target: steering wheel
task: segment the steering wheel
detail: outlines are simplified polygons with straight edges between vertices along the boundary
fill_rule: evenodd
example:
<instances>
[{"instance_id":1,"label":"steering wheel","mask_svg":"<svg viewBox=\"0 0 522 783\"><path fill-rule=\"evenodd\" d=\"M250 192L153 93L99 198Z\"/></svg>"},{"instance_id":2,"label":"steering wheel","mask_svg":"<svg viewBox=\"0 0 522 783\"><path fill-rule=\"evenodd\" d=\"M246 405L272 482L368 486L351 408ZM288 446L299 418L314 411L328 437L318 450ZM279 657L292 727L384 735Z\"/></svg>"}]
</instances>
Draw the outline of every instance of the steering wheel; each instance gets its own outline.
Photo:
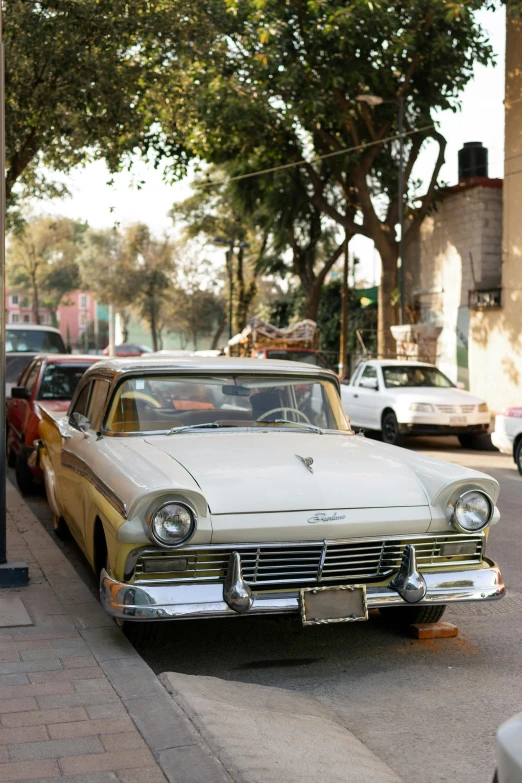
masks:
<instances>
[{"instance_id":1,"label":"steering wheel","mask_svg":"<svg viewBox=\"0 0 522 783\"><path fill-rule=\"evenodd\" d=\"M148 404L152 408L161 408L161 403L157 401L154 397L150 395L145 392L135 391L130 391L122 394L122 399L128 399L139 400L143 401Z\"/></svg>"},{"instance_id":2,"label":"steering wheel","mask_svg":"<svg viewBox=\"0 0 522 783\"><path fill-rule=\"evenodd\" d=\"M256 421L258 422L265 421L266 417L277 412L281 412L283 414L283 418L287 418L290 412L295 414L303 420L306 424L311 424L309 418L301 411L295 408L289 407L276 407L266 412L259 417Z\"/></svg>"}]
</instances>

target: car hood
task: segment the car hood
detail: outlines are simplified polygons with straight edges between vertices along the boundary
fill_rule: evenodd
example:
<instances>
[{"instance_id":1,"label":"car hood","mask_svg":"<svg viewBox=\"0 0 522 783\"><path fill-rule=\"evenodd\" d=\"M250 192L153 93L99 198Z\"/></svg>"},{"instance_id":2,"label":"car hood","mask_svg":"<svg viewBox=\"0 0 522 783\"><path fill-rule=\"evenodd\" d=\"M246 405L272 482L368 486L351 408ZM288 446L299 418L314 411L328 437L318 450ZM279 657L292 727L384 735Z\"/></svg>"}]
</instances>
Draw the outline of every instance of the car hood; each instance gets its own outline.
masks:
<instances>
[{"instance_id":1,"label":"car hood","mask_svg":"<svg viewBox=\"0 0 522 783\"><path fill-rule=\"evenodd\" d=\"M145 438L147 442L182 465L191 475L205 496L212 514L228 514L282 512L308 510L351 509L428 506L427 495L415 474L400 458L401 452L384 453L368 447L363 438L341 434L323 435L298 432L236 432L230 433L191 433ZM312 459L312 473L297 456Z\"/></svg>"},{"instance_id":2,"label":"car hood","mask_svg":"<svg viewBox=\"0 0 522 783\"><path fill-rule=\"evenodd\" d=\"M395 396L398 401L406 403L415 402L425 402L437 405L478 405L484 401L483 398L474 395L467 391L454 388L410 387L396 388L393 387L386 389L386 392Z\"/></svg>"}]
</instances>

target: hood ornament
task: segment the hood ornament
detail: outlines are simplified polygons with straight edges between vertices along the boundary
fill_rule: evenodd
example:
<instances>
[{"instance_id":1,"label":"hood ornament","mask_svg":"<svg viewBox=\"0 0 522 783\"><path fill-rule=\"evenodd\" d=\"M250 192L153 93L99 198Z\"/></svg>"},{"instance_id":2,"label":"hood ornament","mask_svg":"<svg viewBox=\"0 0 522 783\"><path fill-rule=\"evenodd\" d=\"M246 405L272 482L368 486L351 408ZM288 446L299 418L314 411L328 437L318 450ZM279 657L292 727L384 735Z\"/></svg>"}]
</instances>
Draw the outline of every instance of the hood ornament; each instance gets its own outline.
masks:
<instances>
[{"instance_id":1,"label":"hood ornament","mask_svg":"<svg viewBox=\"0 0 522 783\"><path fill-rule=\"evenodd\" d=\"M300 457L302 456L296 454L295 456L299 459L309 472L313 474L314 472L313 468L311 467L313 463L313 458L309 457Z\"/></svg>"}]
</instances>

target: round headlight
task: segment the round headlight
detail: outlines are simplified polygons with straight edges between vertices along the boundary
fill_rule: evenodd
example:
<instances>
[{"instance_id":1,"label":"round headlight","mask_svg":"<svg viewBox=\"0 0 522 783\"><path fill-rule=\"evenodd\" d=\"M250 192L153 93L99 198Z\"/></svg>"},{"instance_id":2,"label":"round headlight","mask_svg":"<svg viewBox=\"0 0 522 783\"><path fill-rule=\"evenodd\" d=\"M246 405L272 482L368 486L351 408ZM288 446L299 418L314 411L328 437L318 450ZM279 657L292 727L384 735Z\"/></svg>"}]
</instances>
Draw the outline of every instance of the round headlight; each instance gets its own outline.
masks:
<instances>
[{"instance_id":1,"label":"round headlight","mask_svg":"<svg viewBox=\"0 0 522 783\"><path fill-rule=\"evenodd\" d=\"M165 504L152 513L150 519L150 529L153 539L158 543L165 546L170 546L177 545L187 540L193 534L195 527L195 514L189 507L181 503L175 502L170 502Z\"/></svg>"},{"instance_id":2,"label":"round headlight","mask_svg":"<svg viewBox=\"0 0 522 783\"><path fill-rule=\"evenodd\" d=\"M489 497L483 492L471 490L464 493L456 500L452 520L453 527L459 532L476 532L485 528L491 520L493 513L493 504Z\"/></svg>"}]
</instances>

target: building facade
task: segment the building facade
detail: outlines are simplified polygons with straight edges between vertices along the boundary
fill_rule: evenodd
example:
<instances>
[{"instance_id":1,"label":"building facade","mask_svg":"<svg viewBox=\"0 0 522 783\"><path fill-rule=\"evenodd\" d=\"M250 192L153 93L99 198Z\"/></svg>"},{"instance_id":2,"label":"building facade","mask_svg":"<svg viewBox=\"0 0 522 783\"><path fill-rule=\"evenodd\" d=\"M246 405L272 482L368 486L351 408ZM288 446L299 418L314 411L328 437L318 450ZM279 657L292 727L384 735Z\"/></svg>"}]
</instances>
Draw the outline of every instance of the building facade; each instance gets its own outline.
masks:
<instances>
[{"instance_id":1,"label":"building facade","mask_svg":"<svg viewBox=\"0 0 522 783\"><path fill-rule=\"evenodd\" d=\"M522 20L512 18L508 6L506 48L505 123L505 173L503 193L503 238L501 276L502 299L500 307L493 308L485 307L472 312L470 322L470 350L469 354L470 382L472 389L486 398L491 408L497 411L509 405L522 405Z\"/></svg>"},{"instance_id":2,"label":"building facade","mask_svg":"<svg viewBox=\"0 0 522 783\"><path fill-rule=\"evenodd\" d=\"M482 302L486 291L497 290L500 283L502 254L502 180L479 176L463 179L458 185L446 189L430 215L422 223L418 237L408 251L405 266L405 301L409 303L412 319L441 328L437 344L437 365L452 380L470 386L470 326L472 309Z\"/></svg>"},{"instance_id":3,"label":"building facade","mask_svg":"<svg viewBox=\"0 0 522 783\"><path fill-rule=\"evenodd\" d=\"M85 335L89 324L95 320L97 312L97 302L89 292L75 291L67 295L67 296L54 315L49 309L39 308L39 323L51 326L55 325L60 331L66 345L74 349L83 349L85 345ZM25 293L8 288L6 296L6 325L13 324L34 324L35 320L30 297Z\"/></svg>"}]
</instances>

